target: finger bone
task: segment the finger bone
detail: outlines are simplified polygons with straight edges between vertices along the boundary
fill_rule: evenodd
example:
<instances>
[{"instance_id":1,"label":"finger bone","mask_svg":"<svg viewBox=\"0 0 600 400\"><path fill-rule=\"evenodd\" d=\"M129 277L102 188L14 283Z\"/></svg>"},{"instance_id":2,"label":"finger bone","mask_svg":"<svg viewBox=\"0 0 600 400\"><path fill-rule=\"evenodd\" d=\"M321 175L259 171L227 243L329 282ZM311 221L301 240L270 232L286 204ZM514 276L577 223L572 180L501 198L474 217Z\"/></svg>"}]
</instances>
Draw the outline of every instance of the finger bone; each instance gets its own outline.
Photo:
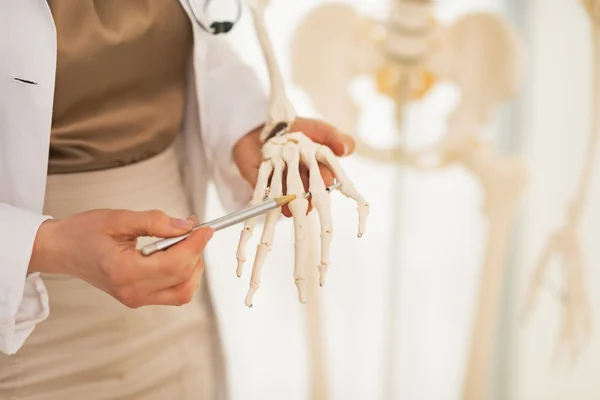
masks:
<instances>
[{"instance_id":1,"label":"finger bone","mask_svg":"<svg viewBox=\"0 0 600 400\"><path fill-rule=\"evenodd\" d=\"M358 235L360 238L364 234L366 226L366 222L369 212L369 204L358 191L348 177L331 150L326 146L319 146L316 153L317 160L330 168L333 172L336 178L341 185L340 190L345 196L353 199L359 204L357 209L359 217Z\"/></svg>"},{"instance_id":2,"label":"finger bone","mask_svg":"<svg viewBox=\"0 0 600 400\"><path fill-rule=\"evenodd\" d=\"M298 147L294 144L289 144L283 147L283 158L287 166L287 194L294 194L298 197L288 204L293 217L294 222L295 242L295 259L294 276L299 295L300 302L305 303L307 291L306 280L306 258L309 242L307 234L307 218L308 202L304 197L304 189L299 170L299 166L300 157Z\"/></svg>"},{"instance_id":3,"label":"finger bone","mask_svg":"<svg viewBox=\"0 0 600 400\"><path fill-rule=\"evenodd\" d=\"M245 302L248 307L252 307L253 303L253 298L260 285L262 268L267 256L271 249L275 234L276 223L281 213L281 206L268 212L266 216L263 232L260 243L258 244L248 291ZM271 190L268 197L272 199L281 196L282 192L283 174L284 164L282 159L277 155L273 155L272 162L274 169L271 181Z\"/></svg>"},{"instance_id":4,"label":"finger bone","mask_svg":"<svg viewBox=\"0 0 600 400\"><path fill-rule=\"evenodd\" d=\"M240 238L236 255L237 262L236 275L241 278L244 263L246 262L245 254L245 250L247 243L251 237L256 223L256 218L250 218L245 223L240 235ZM263 200L267 189L269 178L273 169L271 161L264 161L260 166L256 185L250 205L255 205Z\"/></svg>"}]
</instances>

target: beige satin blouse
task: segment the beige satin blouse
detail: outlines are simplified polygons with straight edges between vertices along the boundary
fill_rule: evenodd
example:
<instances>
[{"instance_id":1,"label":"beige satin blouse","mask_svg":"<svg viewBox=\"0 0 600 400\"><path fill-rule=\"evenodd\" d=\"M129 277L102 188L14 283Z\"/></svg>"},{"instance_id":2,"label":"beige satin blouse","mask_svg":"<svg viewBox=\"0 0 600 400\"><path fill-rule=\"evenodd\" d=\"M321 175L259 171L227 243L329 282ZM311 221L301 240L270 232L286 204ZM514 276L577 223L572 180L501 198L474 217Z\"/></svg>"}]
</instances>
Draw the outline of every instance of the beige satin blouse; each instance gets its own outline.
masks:
<instances>
[{"instance_id":1,"label":"beige satin blouse","mask_svg":"<svg viewBox=\"0 0 600 400\"><path fill-rule=\"evenodd\" d=\"M190 22L177 0L49 0L58 35L58 54L54 108L50 146L49 174L90 171L110 168L137 162L157 154L168 147L180 130L183 114L188 61L192 51L193 36Z\"/></svg>"}]
</instances>

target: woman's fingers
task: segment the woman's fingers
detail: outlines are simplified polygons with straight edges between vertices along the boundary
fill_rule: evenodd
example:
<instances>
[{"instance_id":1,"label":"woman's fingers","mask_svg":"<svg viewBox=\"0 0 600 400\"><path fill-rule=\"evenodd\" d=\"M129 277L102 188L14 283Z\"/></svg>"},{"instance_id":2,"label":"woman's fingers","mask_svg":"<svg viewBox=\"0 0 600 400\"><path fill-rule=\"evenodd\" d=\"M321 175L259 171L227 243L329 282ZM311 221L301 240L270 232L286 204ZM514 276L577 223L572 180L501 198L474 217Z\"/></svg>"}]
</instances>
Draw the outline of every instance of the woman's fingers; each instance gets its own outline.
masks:
<instances>
[{"instance_id":1,"label":"woman's fingers","mask_svg":"<svg viewBox=\"0 0 600 400\"><path fill-rule=\"evenodd\" d=\"M163 251L157 252L149 256L140 256L145 260L149 270L143 272L148 277L166 278L171 277L185 281L189 276L185 269L191 264L195 264L214 234L214 230L210 228L202 228L194 231L184 240Z\"/></svg>"},{"instance_id":2,"label":"woman's fingers","mask_svg":"<svg viewBox=\"0 0 600 400\"><path fill-rule=\"evenodd\" d=\"M194 223L189 219L181 219L173 218L161 211L155 210L138 212L122 210L115 213L109 227L109 233L114 237L120 239L130 239L143 236L150 237L159 237L166 238L186 234L194 227Z\"/></svg>"},{"instance_id":3,"label":"woman's fingers","mask_svg":"<svg viewBox=\"0 0 600 400\"><path fill-rule=\"evenodd\" d=\"M335 177L333 173L326 165L320 164L319 166L321 175L326 187L333 185L335 181ZM309 191L309 173L307 168L302 164L300 168L300 173L304 187L306 193ZM290 218L292 215L287 205L282 207L282 214L286 217ZM285 193L287 193L287 186L285 182L287 174L287 170L284 174L284 184L283 188ZM312 203L309 197L309 203L308 212L311 212L312 208Z\"/></svg>"},{"instance_id":4,"label":"woman's fingers","mask_svg":"<svg viewBox=\"0 0 600 400\"><path fill-rule=\"evenodd\" d=\"M335 177L333 172L326 166L322 164L319 164L319 166L320 172L324 182L325 186L328 187L334 184L335 180Z\"/></svg>"},{"instance_id":5,"label":"woman's fingers","mask_svg":"<svg viewBox=\"0 0 600 400\"><path fill-rule=\"evenodd\" d=\"M128 307L135 308L147 305L181 305L189 302L194 290L198 286L203 269L203 264L201 253L212 236L213 230L208 228L204 228L196 231L183 241L164 251L156 253L148 257L144 257L146 266L151 265L152 275L145 270L144 277L137 280L128 280L129 284L121 285L114 296Z\"/></svg>"},{"instance_id":6,"label":"woman's fingers","mask_svg":"<svg viewBox=\"0 0 600 400\"><path fill-rule=\"evenodd\" d=\"M333 185L334 181L334 176L332 171L326 166L319 164L319 168L321 176L326 187ZM301 175L304 186L306 192L310 191L309 182L309 174L307 170L301 171ZM313 198L309 197L309 206L307 211L307 215L312 211L313 207L312 203L312 199Z\"/></svg>"},{"instance_id":7,"label":"woman's fingers","mask_svg":"<svg viewBox=\"0 0 600 400\"><path fill-rule=\"evenodd\" d=\"M165 289L160 290L149 295L147 305L167 305L180 306L189 303L199 288L204 268L203 260L200 258L194 267L193 272L189 279L181 283Z\"/></svg>"},{"instance_id":8,"label":"woman's fingers","mask_svg":"<svg viewBox=\"0 0 600 400\"><path fill-rule=\"evenodd\" d=\"M297 118L291 129L293 131L303 132L308 138L317 143L327 146L333 151L336 156L340 157L347 156L354 152L355 148L355 141L353 137L340 131L334 126L322 120L302 118Z\"/></svg>"},{"instance_id":9,"label":"woman's fingers","mask_svg":"<svg viewBox=\"0 0 600 400\"><path fill-rule=\"evenodd\" d=\"M195 231L183 241L164 251L158 252L146 257L136 250L131 251L131 255L115 262L107 273L112 289L111 294L128 307L136 308L145 305L150 293L183 284L191 280L196 272L197 265L201 260L201 254L214 232L211 228L203 228Z\"/></svg>"},{"instance_id":10,"label":"woman's fingers","mask_svg":"<svg viewBox=\"0 0 600 400\"><path fill-rule=\"evenodd\" d=\"M61 240L62 246L42 246L45 263L52 265L46 270L52 273L59 273L76 277L94 286L110 295L128 307L135 308L150 304L160 304L160 298L151 298L151 294L171 288L172 296L165 304L183 304L189 297L188 285L198 285L203 266L201 255L214 231L208 227L192 231L186 239L166 250L145 257L136 247L139 237L172 235L190 232L190 226L197 225L197 220L194 216L183 220L176 220L159 211L139 212L105 209L107 210L94 210L77 214L53 223L52 234ZM59 264L63 266L58 270L54 264ZM45 249L52 248L52 253Z\"/></svg>"}]
</instances>

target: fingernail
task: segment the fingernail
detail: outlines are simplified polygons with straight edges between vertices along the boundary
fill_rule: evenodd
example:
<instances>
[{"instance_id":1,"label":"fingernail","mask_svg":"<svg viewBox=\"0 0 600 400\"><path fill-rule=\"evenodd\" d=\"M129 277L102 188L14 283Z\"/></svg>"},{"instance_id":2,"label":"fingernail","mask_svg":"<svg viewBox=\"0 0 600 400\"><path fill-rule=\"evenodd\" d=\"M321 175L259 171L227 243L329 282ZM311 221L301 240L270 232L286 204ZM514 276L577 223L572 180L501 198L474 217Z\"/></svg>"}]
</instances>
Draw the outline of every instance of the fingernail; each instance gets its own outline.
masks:
<instances>
[{"instance_id":1,"label":"fingernail","mask_svg":"<svg viewBox=\"0 0 600 400\"><path fill-rule=\"evenodd\" d=\"M190 230L196 225L193 221L186 219L174 219L173 221L173 225L177 228L181 229Z\"/></svg>"},{"instance_id":2,"label":"fingernail","mask_svg":"<svg viewBox=\"0 0 600 400\"><path fill-rule=\"evenodd\" d=\"M350 147L348 143L346 142L344 142L344 151L343 155L345 156L349 155L350 149Z\"/></svg>"},{"instance_id":3,"label":"fingernail","mask_svg":"<svg viewBox=\"0 0 600 400\"><path fill-rule=\"evenodd\" d=\"M205 234L206 241L208 241L213 237L214 233L214 229L209 229Z\"/></svg>"}]
</instances>

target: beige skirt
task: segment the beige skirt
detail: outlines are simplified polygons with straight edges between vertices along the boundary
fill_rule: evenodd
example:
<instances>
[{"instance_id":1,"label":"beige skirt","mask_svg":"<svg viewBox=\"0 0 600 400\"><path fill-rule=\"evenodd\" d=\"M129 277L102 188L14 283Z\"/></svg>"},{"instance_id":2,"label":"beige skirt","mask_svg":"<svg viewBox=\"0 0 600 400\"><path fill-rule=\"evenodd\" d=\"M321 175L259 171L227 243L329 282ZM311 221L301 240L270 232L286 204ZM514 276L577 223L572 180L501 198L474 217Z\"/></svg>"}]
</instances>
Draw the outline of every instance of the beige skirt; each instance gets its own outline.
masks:
<instances>
[{"instance_id":1,"label":"beige skirt","mask_svg":"<svg viewBox=\"0 0 600 400\"><path fill-rule=\"evenodd\" d=\"M200 400L226 397L222 358L216 323L205 278L199 292L191 303L181 307L149 306L133 310L126 307L105 293L78 279L57 275L44 275L43 279L49 293L50 317L38 325L21 350L13 356L0 355L0 399L49 400L137 399L144 400ZM61 219L80 212L100 208L127 209L137 211L159 209L174 217L185 218L190 215L190 207L182 184L175 152L172 148L152 159L121 168L95 172L48 176L44 213ZM150 240L142 237L139 246Z\"/></svg>"}]
</instances>

